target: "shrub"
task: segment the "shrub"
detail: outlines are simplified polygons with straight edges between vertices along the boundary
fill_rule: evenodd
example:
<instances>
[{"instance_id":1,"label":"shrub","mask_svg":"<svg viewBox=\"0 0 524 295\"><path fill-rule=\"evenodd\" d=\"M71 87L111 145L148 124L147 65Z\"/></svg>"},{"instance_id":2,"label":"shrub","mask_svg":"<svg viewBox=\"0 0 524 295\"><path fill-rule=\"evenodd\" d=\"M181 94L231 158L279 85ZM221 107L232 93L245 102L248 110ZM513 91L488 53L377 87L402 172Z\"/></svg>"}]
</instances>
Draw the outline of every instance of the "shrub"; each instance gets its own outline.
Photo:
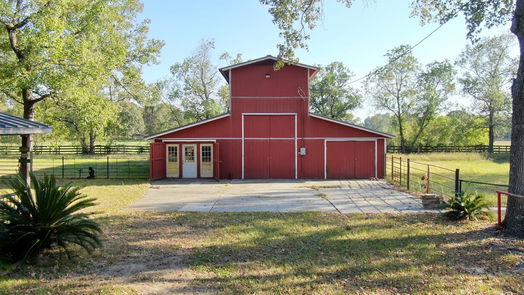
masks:
<instances>
[{"instance_id":1,"label":"shrub","mask_svg":"<svg viewBox=\"0 0 524 295\"><path fill-rule=\"evenodd\" d=\"M453 197L449 199L447 203L443 204L442 208L451 210L446 213L447 217L453 220L467 219L470 220L477 220L479 216L487 214L482 210L489 208L489 204L483 195L475 194L470 194L458 193Z\"/></svg>"},{"instance_id":2,"label":"shrub","mask_svg":"<svg viewBox=\"0 0 524 295\"><path fill-rule=\"evenodd\" d=\"M79 212L94 205L95 199L81 194L78 188L68 184L61 186L57 185L54 176L45 176L41 181L31 174L32 191L30 186L23 178L19 177L10 180L9 185L15 194L0 198L0 250L4 257L11 262L23 260L27 261L36 257L44 250L56 247L64 250L69 258L71 256L67 248L72 245L78 245L89 252L101 245L98 236L101 230L98 224L90 218L90 213Z\"/></svg>"}]
</instances>

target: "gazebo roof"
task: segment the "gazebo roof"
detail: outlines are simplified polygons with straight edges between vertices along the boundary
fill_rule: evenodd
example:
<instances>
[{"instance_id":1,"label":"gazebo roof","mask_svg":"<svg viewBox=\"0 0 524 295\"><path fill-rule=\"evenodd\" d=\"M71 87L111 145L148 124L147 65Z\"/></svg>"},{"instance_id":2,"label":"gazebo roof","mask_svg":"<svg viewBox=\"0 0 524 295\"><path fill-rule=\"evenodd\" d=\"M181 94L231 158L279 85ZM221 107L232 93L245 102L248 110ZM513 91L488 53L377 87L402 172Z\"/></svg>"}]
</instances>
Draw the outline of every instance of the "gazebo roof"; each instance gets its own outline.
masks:
<instances>
[{"instance_id":1,"label":"gazebo roof","mask_svg":"<svg viewBox=\"0 0 524 295\"><path fill-rule=\"evenodd\" d=\"M52 133L52 127L48 125L40 123L25 119L0 112L0 135L16 135L31 134L35 134Z\"/></svg>"}]
</instances>

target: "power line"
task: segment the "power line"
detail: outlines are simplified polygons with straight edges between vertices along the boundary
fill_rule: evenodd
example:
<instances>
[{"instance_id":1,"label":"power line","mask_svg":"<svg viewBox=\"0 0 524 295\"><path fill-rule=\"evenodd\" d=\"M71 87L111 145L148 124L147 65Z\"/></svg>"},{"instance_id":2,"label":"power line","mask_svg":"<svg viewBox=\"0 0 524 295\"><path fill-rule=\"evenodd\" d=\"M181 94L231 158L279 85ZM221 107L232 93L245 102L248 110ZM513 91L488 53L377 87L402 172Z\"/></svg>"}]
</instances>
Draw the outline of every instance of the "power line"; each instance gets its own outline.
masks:
<instances>
[{"instance_id":1,"label":"power line","mask_svg":"<svg viewBox=\"0 0 524 295\"><path fill-rule=\"evenodd\" d=\"M392 63L396 61L410 52L418 46L435 33L446 24L442 23L435 29L415 44L414 45L409 47L409 49L395 57L386 64L367 74L359 78L352 81L348 82L348 84L352 84L358 82L367 78L373 76L378 73L378 72Z\"/></svg>"}]
</instances>

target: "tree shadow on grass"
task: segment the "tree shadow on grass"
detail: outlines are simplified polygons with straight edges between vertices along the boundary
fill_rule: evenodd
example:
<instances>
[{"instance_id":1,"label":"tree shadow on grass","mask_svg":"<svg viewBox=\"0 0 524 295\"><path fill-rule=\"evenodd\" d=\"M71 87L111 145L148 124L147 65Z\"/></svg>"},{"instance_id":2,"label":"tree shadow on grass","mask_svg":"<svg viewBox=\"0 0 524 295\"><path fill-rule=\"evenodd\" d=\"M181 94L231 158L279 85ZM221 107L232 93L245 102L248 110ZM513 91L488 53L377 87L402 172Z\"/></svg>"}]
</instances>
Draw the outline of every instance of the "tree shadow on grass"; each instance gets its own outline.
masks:
<instances>
[{"instance_id":1,"label":"tree shadow on grass","mask_svg":"<svg viewBox=\"0 0 524 295\"><path fill-rule=\"evenodd\" d=\"M235 294L259 292L264 293L353 293L358 292L395 293L417 293L484 290L486 286L495 290L522 292L523 283L506 284L514 278L508 275L498 276L511 268L511 263L506 262L508 253L493 250L493 244L499 238L493 228L486 228L487 223L473 224L458 224L449 222L434 214L388 215L340 215L320 213L164 213L136 211L128 215L106 216L103 240L105 248L91 256L82 256L71 263L62 261L57 265L48 260L36 267L24 268L12 275L25 279L32 272L44 278L46 288L57 290L81 291L88 288L94 289L129 286L139 290L157 287L168 293L202 293L214 291ZM65 273L71 274L68 280L59 279ZM101 283L94 284L89 280L96 280Z\"/></svg>"}]
</instances>

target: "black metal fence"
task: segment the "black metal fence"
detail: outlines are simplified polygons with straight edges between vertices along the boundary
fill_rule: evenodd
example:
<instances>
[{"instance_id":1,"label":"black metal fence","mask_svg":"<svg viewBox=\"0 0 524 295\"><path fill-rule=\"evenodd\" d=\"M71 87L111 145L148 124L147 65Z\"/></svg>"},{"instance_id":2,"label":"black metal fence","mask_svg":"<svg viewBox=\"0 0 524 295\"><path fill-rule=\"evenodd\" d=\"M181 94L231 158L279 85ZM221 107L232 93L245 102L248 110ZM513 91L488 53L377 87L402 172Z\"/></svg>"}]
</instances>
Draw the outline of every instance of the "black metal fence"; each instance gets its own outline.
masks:
<instances>
[{"instance_id":1,"label":"black metal fence","mask_svg":"<svg viewBox=\"0 0 524 295\"><path fill-rule=\"evenodd\" d=\"M149 154L149 145L114 145L110 146L102 145L95 145L94 149L92 154L97 155L123 154L128 155L132 155ZM33 155L80 155L85 154L85 150L80 146L33 146ZM19 155L19 146L0 146L0 155Z\"/></svg>"},{"instance_id":2,"label":"black metal fence","mask_svg":"<svg viewBox=\"0 0 524 295\"><path fill-rule=\"evenodd\" d=\"M81 179L90 177L90 168L91 168L95 178L114 179L145 179L149 178L149 161L147 156L134 156L130 157L120 156L119 157L111 156L99 157L101 156L63 156L59 157L49 156L33 156L32 162L30 166L33 173L38 176L49 175L53 175L58 178L67 179ZM17 156L5 156L0 159L0 177L5 178L9 178L18 174L19 165Z\"/></svg>"},{"instance_id":3,"label":"black metal fence","mask_svg":"<svg viewBox=\"0 0 524 295\"><path fill-rule=\"evenodd\" d=\"M475 145L471 146L429 146L405 147L405 151L409 153L421 153L444 152L472 152L485 153L489 152L489 147L486 145ZM510 153L510 145L495 145L493 148L493 153ZM388 153L401 153L401 147L388 145L387 150Z\"/></svg>"},{"instance_id":4,"label":"black metal fence","mask_svg":"<svg viewBox=\"0 0 524 295\"><path fill-rule=\"evenodd\" d=\"M507 191L509 187L507 184L500 184L485 182L469 180L464 179L460 179L460 191L468 193L476 193L488 195L496 195L496 192L502 190Z\"/></svg>"}]
</instances>

